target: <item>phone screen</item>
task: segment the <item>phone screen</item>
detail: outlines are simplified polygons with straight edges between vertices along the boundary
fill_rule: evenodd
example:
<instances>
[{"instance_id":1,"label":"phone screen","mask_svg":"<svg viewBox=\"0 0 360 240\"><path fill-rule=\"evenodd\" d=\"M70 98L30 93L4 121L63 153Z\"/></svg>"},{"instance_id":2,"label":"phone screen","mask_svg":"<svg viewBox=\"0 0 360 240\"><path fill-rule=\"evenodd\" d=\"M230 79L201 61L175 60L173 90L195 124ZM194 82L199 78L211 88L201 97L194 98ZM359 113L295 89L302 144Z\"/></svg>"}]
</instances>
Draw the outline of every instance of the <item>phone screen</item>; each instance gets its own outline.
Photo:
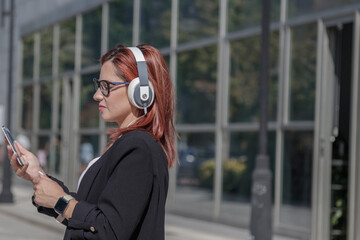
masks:
<instances>
[{"instance_id":1,"label":"phone screen","mask_svg":"<svg viewBox=\"0 0 360 240\"><path fill-rule=\"evenodd\" d=\"M9 130L9 129L4 126L2 126L2 129L3 133L5 136L7 140L12 148L13 152L17 153L16 149L14 145L14 140ZM18 160L19 165L23 166L24 165L22 160L19 156L18 154L17 158L17 162Z\"/></svg>"}]
</instances>

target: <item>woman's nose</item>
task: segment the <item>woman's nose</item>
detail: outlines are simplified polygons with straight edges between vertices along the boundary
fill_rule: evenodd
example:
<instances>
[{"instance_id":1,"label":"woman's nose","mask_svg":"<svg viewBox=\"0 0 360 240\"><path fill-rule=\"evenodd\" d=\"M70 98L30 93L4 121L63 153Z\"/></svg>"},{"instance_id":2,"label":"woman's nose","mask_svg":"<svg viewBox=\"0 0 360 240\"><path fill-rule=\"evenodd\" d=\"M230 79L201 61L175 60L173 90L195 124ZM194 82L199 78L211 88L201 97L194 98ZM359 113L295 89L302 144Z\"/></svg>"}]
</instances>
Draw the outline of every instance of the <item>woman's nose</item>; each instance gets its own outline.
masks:
<instances>
[{"instance_id":1,"label":"woman's nose","mask_svg":"<svg viewBox=\"0 0 360 240\"><path fill-rule=\"evenodd\" d=\"M103 96L100 90L100 88L98 88L95 93L94 92L93 99L96 101L101 101L103 98Z\"/></svg>"}]
</instances>

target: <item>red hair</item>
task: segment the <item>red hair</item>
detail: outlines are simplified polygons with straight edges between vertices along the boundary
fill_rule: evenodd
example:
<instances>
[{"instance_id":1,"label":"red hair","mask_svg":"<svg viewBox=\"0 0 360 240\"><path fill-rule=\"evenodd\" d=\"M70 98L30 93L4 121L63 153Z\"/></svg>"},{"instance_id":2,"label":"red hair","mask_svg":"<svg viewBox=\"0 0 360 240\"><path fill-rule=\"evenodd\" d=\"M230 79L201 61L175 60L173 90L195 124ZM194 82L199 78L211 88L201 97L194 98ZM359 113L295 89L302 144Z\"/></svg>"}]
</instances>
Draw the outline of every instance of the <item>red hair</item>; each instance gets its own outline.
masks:
<instances>
[{"instance_id":1,"label":"red hair","mask_svg":"<svg viewBox=\"0 0 360 240\"><path fill-rule=\"evenodd\" d=\"M110 136L109 147L115 142L118 137L127 132L137 129L143 130L151 134L161 145L167 157L169 167L173 166L176 154L175 143L175 137L176 133L173 121L174 105L174 93L172 81L167 66L163 57L157 49L152 46L147 44L137 46L142 52L146 61L148 73L148 77L154 88L155 98L153 103L147 110L147 114L143 117L136 120L133 124L126 128L117 129L111 129L108 133ZM138 77L138 72L135 58L130 50L126 47L118 44L117 47L108 51L100 59L101 65L108 61L112 62L116 70L116 74L122 79L130 83L134 78Z\"/></svg>"}]
</instances>

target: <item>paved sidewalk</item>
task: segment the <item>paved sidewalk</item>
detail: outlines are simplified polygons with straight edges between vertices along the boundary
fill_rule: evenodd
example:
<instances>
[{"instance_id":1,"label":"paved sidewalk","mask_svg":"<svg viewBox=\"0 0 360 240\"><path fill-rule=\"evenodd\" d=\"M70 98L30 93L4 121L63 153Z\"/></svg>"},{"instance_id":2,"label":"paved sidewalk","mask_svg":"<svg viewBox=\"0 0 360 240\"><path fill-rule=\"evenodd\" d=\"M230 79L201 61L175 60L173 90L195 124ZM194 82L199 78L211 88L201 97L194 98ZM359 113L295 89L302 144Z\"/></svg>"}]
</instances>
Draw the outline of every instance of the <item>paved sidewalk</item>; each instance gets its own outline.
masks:
<instances>
[{"instance_id":1,"label":"paved sidewalk","mask_svg":"<svg viewBox=\"0 0 360 240\"><path fill-rule=\"evenodd\" d=\"M249 234L247 229L242 229L225 225L183 217L167 213L166 216L166 224L165 228L166 234L166 240L245 240L249 240ZM10 204L0 203L0 217L5 217L5 216L15 222L17 222L42 229L46 230L48 232L52 232L58 236L62 236L65 229L63 225L48 217L37 213L36 208L32 206L30 198L31 198L33 191L31 184L23 183L18 184L16 180L12 187L12 192L14 196L14 203ZM274 236L273 240L294 240L289 238ZM17 229L16 231L17 235L23 229Z\"/></svg>"}]
</instances>

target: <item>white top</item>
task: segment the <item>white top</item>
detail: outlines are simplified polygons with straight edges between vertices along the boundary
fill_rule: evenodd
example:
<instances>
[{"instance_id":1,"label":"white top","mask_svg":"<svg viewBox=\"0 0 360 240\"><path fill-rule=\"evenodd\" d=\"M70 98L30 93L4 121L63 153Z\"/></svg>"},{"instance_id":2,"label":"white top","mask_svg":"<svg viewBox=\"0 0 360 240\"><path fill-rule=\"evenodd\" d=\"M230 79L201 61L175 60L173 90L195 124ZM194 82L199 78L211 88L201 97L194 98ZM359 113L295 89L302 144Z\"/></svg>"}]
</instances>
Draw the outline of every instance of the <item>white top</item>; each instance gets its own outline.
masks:
<instances>
[{"instance_id":1,"label":"white top","mask_svg":"<svg viewBox=\"0 0 360 240\"><path fill-rule=\"evenodd\" d=\"M82 173L78 181L77 190L78 192L79 187L83 177L91 166L100 158L100 156L96 158L95 158L89 162L86 168Z\"/></svg>"}]
</instances>

